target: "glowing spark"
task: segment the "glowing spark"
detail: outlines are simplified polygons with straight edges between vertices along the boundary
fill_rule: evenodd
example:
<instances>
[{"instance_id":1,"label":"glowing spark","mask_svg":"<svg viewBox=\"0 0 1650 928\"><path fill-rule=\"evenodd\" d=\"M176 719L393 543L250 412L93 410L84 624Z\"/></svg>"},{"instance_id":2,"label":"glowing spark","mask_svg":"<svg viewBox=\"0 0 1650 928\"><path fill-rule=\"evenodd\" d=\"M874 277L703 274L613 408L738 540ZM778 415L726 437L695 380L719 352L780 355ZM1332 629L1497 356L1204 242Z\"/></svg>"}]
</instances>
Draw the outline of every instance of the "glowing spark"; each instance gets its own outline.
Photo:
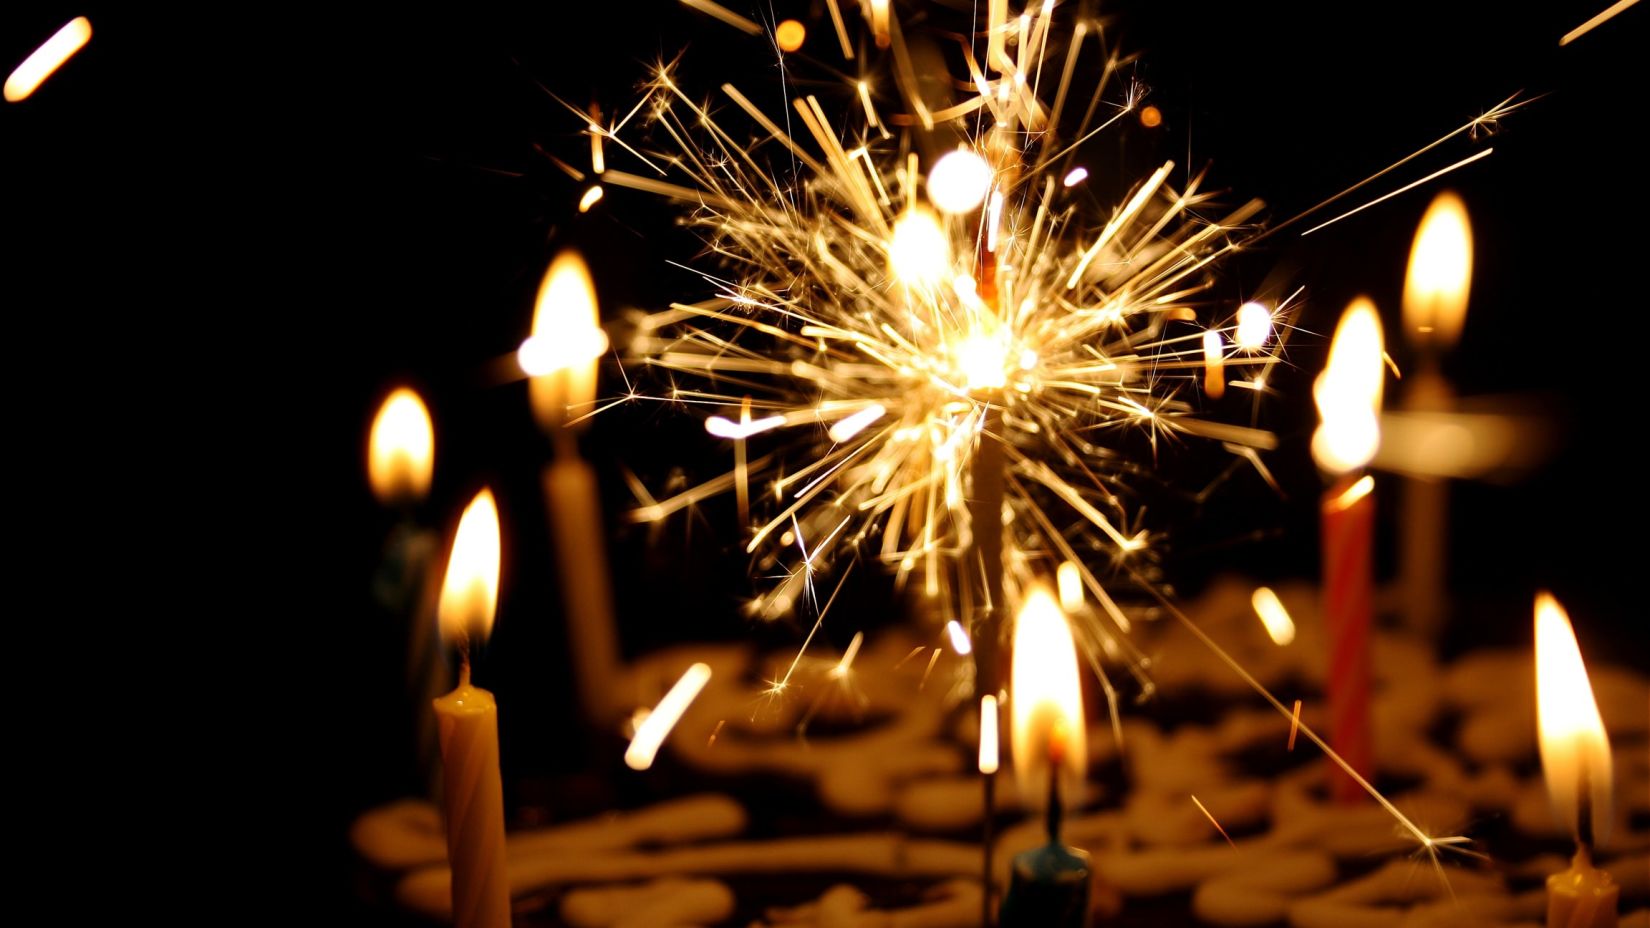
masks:
<instances>
[{"instance_id":1,"label":"glowing spark","mask_svg":"<svg viewBox=\"0 0 1650 928\"><path fill-rule=\"evenodd\" d=\"M970 149L958 148L940 157L929 172L927 187L930 199L940 211L950 214L964 214L973 210L983 202L992 184L993 172L984 159Z\"/></svg>"},{"instance_id":2,"label":"glowing spark","mask_svg":"<svg viewBox=\"0 0 1650 928\"><path fill-rule=\"evenodd\" d=\"M1090 264L1111 239L1134 218L1163 184L1173 167L1173 162L1169 161L1159 168L1136 193L1124 208L1105 226L1093 245L1085 252L1066 282L1066 290L1073 290Z\"/></svg>"},{"instance_id":3,"label":"glowing spark","mask_svg":"<svg viewBox=\"0 0 1650 928\"><path fill-rule=\"evenodd\" d=\"M869 406L833 424L827 431L828 436L833 443L841 443L847 441L860 433L866 428L883 418L888 412L882 404L874 403Z\"/></svg>"},{"instance_id":4,"label":"glowing spark","mask_svg":"<svg viewBox=\"0 0 1650 928\"><path fill-rule=\"evenodd\" d=\"M854 635L839 662L830 672L830 676L837 679L845 678L851 671L852 665L863 642L864 636L863 631L858 631Z\"/></svg>"},{"instance_id":5,"label":"glowing spark","mask_svg":"<svg viewBox=\"0 0 1650 928\"><path fill-rule=\"evenodd\" d=\"M972 646L969 636L957 620L953 619L947 622L946 630L953 648L956 653L961 656L971 655Z\"/></svg>"},{"instance_id":6,"label":"glowing spark","mask_svg":"<svg viewBox=\"0 0 1650 928\"><path fill-rule=\"evenodd\" d=\"M705 421L705 429L711 435L725 439L740 440L783 426L787 421L784 416L772 416L752 421L736 422L720 416L710 416Z\"/></svg>"},{"instance_id":7,"label":"glowing spark","mask_svg":"<svg viewBox=\"0 0 1650 928\"><path fill-rule=\"evenodd\" d=\"M1063 186L1067 188L1071 188L1087 179L1089 172L1086 167L1078 166L1065 175L1062 181Z\"/></svg>"},{"instance_id":8,"label":"glowing spark","mask_svg":"<svg viewBox=\"0 0 1650 928\"><path fill-rule=\"evenodd\" d=\"M746 17L742 16L711 0L681 0L682 4L711 16L750 35L759 35L763 30L759 25Z\"/></svg>"},{"instance_id":9,"label":"glowing spark","mask_svg":"<svg viewBox=\"0 0 1650 928\"><path fill-rule=\"evenodd\" d=\"M902 281L912 286L931 286L949 277L950 261L950 240L935 217L925 210L913 209L905 213L894 225L892 239L889 244L889 258L893 271Z\"/></svg>"},{"instance_id":10,"label":"glowing spark","mask_svg":"<svg viewBox=\"0 0 1650 928\"><path fill-rule=\"evenodd\" d=\"M980 772L987 775L996 773L999 768L999 725L997 699L995 695L987 694L981 697L978 766Z\"/></svg>"},{"instance_id":11,"label":"glowing spark","mask_svg":"<svg viewBox=\"0 0 1650 928\"><path fill-rule=\"evenodd\" d=\"M82 16L69 21L43 43L13 70L5 82L3 91L6 101L16 103L26 99L50 76L89 41L92 33L89 19Z\"/></svg>"},{"instance_id":12,"label":"glowing spark","mask_svg":"<svg viewBox=\"0 0 1650 928\"><path fill-rule=\"evenodd\" d=\"M1208 819L1215 828L1228 843L1231 847L1235 848L1235 844L1220 824L1199 799L1193 794L1189 794L1192 800Z\"/></svg>"},{"instance_id":13,"label":"glowing spark","mask_svg":"<svg viewBox=\"0 0 1650 928\"><path fill-rule=\"evenodd\" d=\"M1324 222L1301 233L1303 237L1378 204L1477 161L1490 155L1495 149L1487 148L1482 151L1426 176Z\"/></svg>"},{"instance_id":14,"label":"glowing spark","mask_svg":"<svg viewBox=\"0 0 1650 928\"><path fill-rule=\"evenodd\" d=\"M844 58L848 60L853 60L855 56L852 44L849 39L844 21L838 4L840 0L827 0L827 5L840 45Z\"/></svg>"},{"instance_id":15,"label":"glowing spark","mask_svg":"<svg viewBox=\"0 0 1650 928\"><path fill-rule=\"evenodd\" d=\"M578 204L578 209L580 213L588 212L589 209L602 199L604 194L603 188L599 185L592 185L581 198Z\"/></svg>"},{"instance_id":16,"label":"glowing spark","mask_svg":"<svg viewBox=\"0 0 1650 928\"><path fill-rule=\"evenodd\" d=\"M1559 41L1561 47L1569 44L1637 3L1639 0L1620 0L1563 36Z\"/></svg>"},{"instance_id":17,"label":"glowing spark","mask_svg":"<svg viewBox=\"0 0 1650 928\"><path fill-rule=\"evenodd\" d=\"M1263 303L1249 301L1238 307L1235 340L1240 348L1247 351L1257 351L1265 346L1272 333L1272 313Z\"/></svg>"},{"instance_id":18,"label":"glowing spark","mask_svg":"<svg viewBox=\"0 0 1650 928\"><path fill-rule=\"evenodd\" d=\"M625 763L632 769L640 771L650 768L663 742L711 677L713 670L705 663L695 663L686 670L682 676L671 688L639 727L624 756Z\"/></svg>"},{"instance_id":19,"label":"glowing spark","mask_svg":"<svg viewBox=\"0 0 1650 928\"><path fill-rule=\"evenodd\" d=\"M879 127L880 125L869 91L869 85L864 81L859 81L858 86L858 93L867 118L867 124L872 127Z\"/></svg>"},{"instance_id":20,"label":"glowing spark","mask_svg":"<svg viewBox=\"0 0 1650 928\"><path fill-rule=\"evenodd\" d=\"M603 130L595 124L591 124L588 129L591 140L591 155L592 173L599 175L606 171L605 156L602 142L603 136Z\"/></svg>"},{"instance_id":21,"label":"glowing spark","mask_svg":"<svg viewBox=\"0 0 1650 928\"><path fill-rule=\"evenodd\" d=\"M713 746L718 738L725 725L725 719L719 720L708 737L707 742L707 747Z\"/></svg>"},{"instance_id":22,"label":"glowing spark","mask_svg":"<svg viewBox=\"0 0 1650 928\"><path fill-rule=\"evenodd\" d=\"M942 652L939 648L935 648L925 669L918 687L919 691L925 688L928 680Z\"/></svg>"},{"instance_id":23,"label":"glowing spark","mask_svg":"<svg viewBox=\"0 0 1650 928\"><path fill-rule=\"evenodd\" d=\"M1286 646L1294 640L1296 633L1296 627L1290 615L1274 591L1270 587L1260 586L1253 591L1251 599L1252 606L1271 639L1278 646Z\"/></svg>"},{"instance_id":24,"label":"glowing spark","mask_svg":"<svg viewBox=\"0 0 1650 928\"><path fill-rule=\"evenodd\" d=\"M1300 714L1302 706L1302 700L1296 699L1293 705L1293 709L1291 715L1291 721L1290 730L1287 742L1287 751L1292 752L1295 745L1300 725Z\"/></svg>"},{"instance_id":25,"label":"glowing spark","mask_svg":"<svg viewBox=\"0 0 1650 928\"><path fill-rule=\"evenodd\" d=\"M1224 394L1225 384L1223 344L1220 333L1215 330L1207 330L1202 337L1205 373L1204 388L1206 395L1211 399L1219 400Z\"/></svg>"},{"instance_id":26,"label":"glowing spark","mask_svg":"<svg viewBox=\"0 0 1650 928\"><path fill-rule=\"evenodd\" d=\"M1075 561L1063 561L1057 569L1057 589L1061 608L1068 614L1076 613L1081 609L1084 599L1081 569Z\"/></svg>"},{"instance_id":27,"label":"glowing spark","mask_svg":"<svg viewBox=\"0 0 1650 928\"><path fill-rule=\"evenodd\" d=\"M776 43L783 52L794 52L801 48L806 38L806 27L798 21L793 19L788 19L779 23L774 34Z\"/></svg>"}]
</instances>

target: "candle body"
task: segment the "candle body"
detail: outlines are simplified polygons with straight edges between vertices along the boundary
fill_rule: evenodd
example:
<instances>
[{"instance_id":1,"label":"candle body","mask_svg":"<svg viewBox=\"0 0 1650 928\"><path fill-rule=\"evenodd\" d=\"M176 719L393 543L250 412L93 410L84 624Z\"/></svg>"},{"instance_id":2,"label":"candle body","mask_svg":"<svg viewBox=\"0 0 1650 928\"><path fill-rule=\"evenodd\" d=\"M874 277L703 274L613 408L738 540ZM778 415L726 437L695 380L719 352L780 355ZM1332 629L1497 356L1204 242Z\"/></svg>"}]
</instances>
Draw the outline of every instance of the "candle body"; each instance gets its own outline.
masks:
<instances>
[{"instance_id":1,"label":"candle body","mask_svg":"<svg viewBox=\"0 0 1650 928\"><path fill-rule=\"evenodd\" d=\"M1443 477L1408 476L1403 482L1400 559L1401 586L1404 603L1403 615L1405 626L1428 637L1436 636L1444 619L1448 500L1448 484ZM1450 385L1434 367L1424 367L1412 377L1406 396L1405 409L1417 411L1436 411L1451 406Z\"/></svg>"},{"instance_id":2,"label":"candle body","mask_svg":"<svg viewBox=\"0 0 1650 928\"><path fill-rule=\"evenodd\" d=\"M1326 685L1330 712L1330 744L1335 751L1366 779L1373 772L1369 711L1371 676L1369 646L1372 615L1372 552L1374 521L1373 490L1356 493L1357 474L1338 480L1323 497L1321 512L1322 593L1329 657ZM1357 802L1366 795L1360 786L1336 766L1330 771L1330 793L1337 802Z\"/></svg>"},{"instance_id":3,"label":"candle body","mask_svg":"<svg viewBox=\"0 0 1650 928\"><path fill-rule=\"evenodd\" d=\"M1548 905L1547 928L1615 928L1618 924L1618 904L1620 888L1607 872L1594 867L1585 851L1578 851L1569 869L1550 876L1547 881Z\"/></svg>"},{"instance_id":4,"label":"candle body","mask_svg":"<svg viewBox=\"0 0 1650 928\"><path fill-rule=\"evenodd\" d=\"M577 693L588 718L604 724L618 716L620 694L616 692L619 669L618 650L596 479L591 467L572 451L560 452L544 471L544 484L558 560Z\"/></svg>"},{"instance_id":5,"label":"candle body","mask_svg":"<svg viewBox=\"0 0 1650 928\"><path fill-rule=\"evenodd\" d=\"M444 770L443 803L448 841L453 916L455 928L510 928L510 900L506 867L504 817L499 761L496 702L490 692L469 685L466 679L457 689L435 700Z\"/></svg>"},{"instance_id":6,"label":"candle body","mask_svg":"<svg viewBox=\"0 0 1650 928\"><path fill-rule=\"evenodd\" d=\"M1011 884L999 913L1000 928L1083 928L1087 925L1092 874L1087 853L1052 842L1048 845L1016 855L1013 861Z\"/></svg>"}]
</instances>

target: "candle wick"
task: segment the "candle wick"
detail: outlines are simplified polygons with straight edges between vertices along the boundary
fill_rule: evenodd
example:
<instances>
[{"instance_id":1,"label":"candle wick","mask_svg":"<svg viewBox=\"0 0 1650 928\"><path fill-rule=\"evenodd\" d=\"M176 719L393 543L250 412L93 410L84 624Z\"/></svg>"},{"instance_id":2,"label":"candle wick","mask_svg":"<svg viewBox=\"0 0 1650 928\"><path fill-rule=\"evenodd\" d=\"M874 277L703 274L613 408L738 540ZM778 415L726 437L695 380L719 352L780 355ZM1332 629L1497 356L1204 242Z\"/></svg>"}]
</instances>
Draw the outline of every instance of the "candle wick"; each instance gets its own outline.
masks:
<instances>
[{"instance_id":1,"label":"candle wick","mask_svg":"<svg viewBox=\"0 0 1650 928\"><path fill-rule=\"evenodd\" d=\"M467 631L460 636L458 643L460 658L459 688L469 687L471 683L471 670L469 636Z\"/></svg>"},{"instance_id":2,"label":"candle wick","mask_svg":"<svg viewBox=\"0 0 1650 928\"><path fill-rule=\"evenodd\" d=\"M1576 839L1578 847L1578 854L1584 855L1590 860L1595 838L1593 826L1593 804L1591 792L1591 778L1589 766L1584 761L1580 766L1578 783Z\"/></svg>"},{"instance_id":3,"label":"candle wick","mask_svg":"<svg viewBox=\"0 0 1650 928\"><path fill-rule=\"evenodd\" d=\"M1059 779L1060 767L1058 763L1050 765L1048 797L1048 806L1046 814L1046 826L1050 845L1059 845L1059 834L1062 821L1063 811L1059 789Z\"/></svg>"}]
</instances>

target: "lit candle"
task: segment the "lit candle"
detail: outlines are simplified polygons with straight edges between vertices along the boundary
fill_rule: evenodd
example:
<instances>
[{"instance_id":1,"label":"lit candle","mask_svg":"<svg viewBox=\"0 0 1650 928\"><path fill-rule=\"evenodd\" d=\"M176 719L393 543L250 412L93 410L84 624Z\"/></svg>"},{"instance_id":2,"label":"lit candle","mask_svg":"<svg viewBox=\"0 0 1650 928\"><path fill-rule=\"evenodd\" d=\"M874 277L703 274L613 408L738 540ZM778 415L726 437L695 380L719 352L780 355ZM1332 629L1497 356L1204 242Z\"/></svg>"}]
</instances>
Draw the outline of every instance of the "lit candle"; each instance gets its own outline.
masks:
<instances>
[{"instance_id":1,"label":"lit candle","mask_svg":"<svg viewBox=\"0 0 1650 928\"><path fill-rule=\"evenodd\" d=\"M1456 343L1464 322L1472 271L1473 243L1465 204L1454 194L1446 191L1435 198L1423 217L1415 237L1406 276L1402 307L1405 338L1417 357L1413 372L1406 380L1404 408L1420 412L1439 412L1453 405L1453 391L1439 368L1439 356ZM1444 615L1448 493L1446 483L1440 477L1411 474L1404 482L1401 519L1400 572L1405 607L1402 614L1408 626L1427 635L1435 634Z\"/></svg>"},{"instance_id":2,"label":"lit candle","mask_svg":"<svg viewBox=\"0 0 1650 928\"><path fill-rule=\"evenodd\" d=\"M438 743L434 719L423 707L449 687L451 672L443 654L433 616L436 589L429 568L440 542L436 532L418 522L414 514L428 493L433 476L434 434L429 412L417 392L403 387L390 392L373 420L368 445L368 479L374 495L384 506L399 511L401 517L386 542L383 558L374 579L374 594L389 614L406 623L408 638L406 660L408 689L417 714L416 746L421 766L432 789L437 781Z\"/></svg>"},{"instance_id":3,"label":"lit candle","mask_svg":"<svg viewBox=\"0 0 1650 928\"><path fill-rule=\"evenodd\" d=\"M1538 594L1535 607L1536 681L1540 753L1549 795L1559 819L1569 824L1576 837L1577 849L1570 868L1548 877L1548 928L1616 928L1617 908L1620 889L1608 873L1593 866L1591 856L1595 836L1607 827L1610 812L1612 767L1609 743L1570 621L1562 607L1549 593Z\"/></svg>"},{"instance_id":4,"label":"lit candle","mask_svg":"<svg viewBox=\"0 0 1650 928\"><path fill-rule=\"evenodd\" d=\"M1049 592L1034 588L1016 618L1011 669L1012 750L1017 782L1029 807L1044 805L1049 843L1014 857L1010 885L999 916L1003 928L1077 928L1087 923L1092 873L1086 852L1062 845L1059 834L1063 810L1061 792L1081 789L1087 758L1083 709L1076 651L1067 619Z\"/></svg>"},{"instance_id":5,"label":"lit candle","mask_svg":"<svg viewBox=\"0 0 1650 928\"><path fill-rule=\"evenodd\" d=\"M624 709L618 689L619 654L597 482L592 468L578 454L574 433L594 403L597 384L597 361L609 343L600 326L595 291L585 264L576 252L559 254L547 271L538 294L532 334L522 345L517 359L530 378L530 398L539 423L553 439L556 454L542 475L558 561L577 693L587 717L599 723L614 722Z\"/></svg>"},{"instance_id":6,"label":"lit candle","mask_svg":"<svg viewBox=\"0 0 1650 928\"><path fill-rule=\"evenodd\" d=\"M1372 613L1372 550L1374 527L1373 478L1360 472L1379 447L1379 417L1384 367L1381 324L1373 304L1361 296L1348 307L1336 329L1327 366L1313 387L1322 422L1311 443L1314 459L1334 479L1320 502L1323 606L1329 649L1328 688L1331 748L1366 779L1372 774L1369 713L1371 679L1369 642ZM1366 794L1360 786L1337 767L1331 767L1331 794L1340 802L1355 802Z\"/></svg>"},{"instance_id":7,"label":"lit candle","mask_svg":"<svg viewBox=\"0 0 1650 928\"><path fill-rule=\"evenodd\" d=\"M456 928L509 928L511 916L506 860L496 701L489 691L471 685L470 643L487 637L495 616L500 560L499 518L491 491L483 489L464 511L456 532L439 601L438 616L443 636L458 645L462 659L459 684L452 692L435 700L444 772L443 804L450 866L453 920Z\"/></svg>"}]
</instances>

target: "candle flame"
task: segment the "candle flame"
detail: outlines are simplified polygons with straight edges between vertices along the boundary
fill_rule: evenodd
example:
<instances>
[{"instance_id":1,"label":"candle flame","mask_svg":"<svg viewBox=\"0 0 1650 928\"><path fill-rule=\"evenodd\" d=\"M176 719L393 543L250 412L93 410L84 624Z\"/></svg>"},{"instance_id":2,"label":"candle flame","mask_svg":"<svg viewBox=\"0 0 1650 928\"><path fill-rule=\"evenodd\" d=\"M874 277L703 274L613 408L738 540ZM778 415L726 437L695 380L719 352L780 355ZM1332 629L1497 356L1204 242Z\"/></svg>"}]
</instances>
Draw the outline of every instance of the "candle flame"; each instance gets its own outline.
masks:
<instances>
[{"instance_id":1,"label":"candle flame","mask_svg":"<svg viewBox=\"0 0 1650 928\"><path fill-rule=\"evenodd\" d=\"M991 187L993 176L991 168L981 156L966 148L958 148L940 157L929 171L927 187L929 198L940 211L950 214L965 214L977 208L984 200Z\"/></svg>"},{"instance_id":2,"label":"candle flame","mask_svg":"<svg viewBox=\"0 0 1650 928\"><path fill-rule=\"evenodd\" d=\"M89 41L92 32L89 20L85 16L73 18L43 43L12 71L5 82L3 92L6 101L16 103L26 99L50 76Z\"/></svg>"},{"instance_id":3,"label":"candle flame","mask_svg":"<svg viewBox=\"0 0 1650 928\"><path fill-rule=\"evenodd\" d=\"M1212 399L1218 399L1223 396L1225 388L1223 342L1219 332L1213 329L1205 331L1202 340L1205 370L1205 393Z\"/></svg>"},{"instance_id":4,"label":"candle flame","mask_svg":"<svg viewBox=\"0 0 1650 928\"><path fill-rule=\"evenodd\" d=\"M495 616L500 568L501 546L498 511L491 489L483 488L462 513L454 538L438 603L438 619L444 640L462 642L474 638L485 639L490 633Z\"/></svg>"},{"instance_id":5,"label":"candle flame","mask_svg":"<svg viewBox=\"0 0 1650 928\"><path fill-rule=\"evenodd\" d=\"M1032 590L1017 616L1012 656L1012 742L1017 778L1026 801L1038 808L1046 801L1050 765L1057 767L1066 787L1077 788L1086 768L1085 726L1076 650L1066 617L1048 591L1039 587Z\"/></svg>"},{"instance_id":6,"label":"candle flame","mask_svg":"<svg viewBox=\"0 0 1650 928\"><path fill-rule=\"evenodd\" d=\"M1268 587L1263 586L1255 589L1252 594L1252 605L1272 641L1280 647L1290 644L1295 638L1296 628L1292 618L1274 591Z\"/></svg>"},{"instance_id":7,"label":"candle flame","mask_svg":"<svg viewBox=\"0 0 1650 928\"><path fill-rule=\"evenodd\" d=\"M998 707L995 695L988 694L981 697L978 769L983 774L995 774L999 768L999 752Z\"/></svg>"},{"instance_id":8,"label":"candle flame","mask_svg":"<svg viewBox=\"0 0 1650 928\"><path fill-rule=\"evenodd\" d=\"M662 743L712 676L712 669L706 663L695 663L688 668L654 708L637 727L636 732L624 756L627 766L637 771L646 770L651 766Z\"/></svg>"},{"instance_id":9,"label":"candle flame","mask_svg":"<svg viewBox=\"0 0 1650 928\"><path fill-rule=\"evenodd\" d=\"M1609 819L1612 769L1610 747L1570 620L1562 606L1547 592L1537 595L1535 606L1536 682L1540 753L1550 799L1560 820L1576 830L1584 781L1591 803L1592 831L1601 836Z\"/></svg>"},{"instance_id":10,"label":"candle flame","mask_svg":"<svg viewBox=\"0 0 1650 928\"><path fill-rule=\"evenodd\" d=\"M531 337L524 342L517 358L523 369L531 378L530 399L541 425L546 428L561 427L595 401L597 374L596 359L607 349L607 339L600 327L596 295L586 264L576 252L567 251L557 256L549 267L538 293Z\"/></svg>"},{"instance_id":11,"label":"candle flame","mask_svg":"<svg viewBox=\"0 0 1650 928\"><path fill-rule=\"evenodd\" d=\"M1313 458L1326 470L1339 474L1361 468L1373 457L1380 444L1379 418L1384 370L1382 329L1374 304L1363 296L1352 302L1341 318L1332 342L1328 364L1314 384L1313 392L1322 422L1312 439Z\"/></svg>"},{"instance_id":12,"label":"candle flame","mask_svg":"<svg viewBox=\"0 0 1650 928\"><path fill-rule=\"evenodd\" d=\"M1435 198L1424 215L1414 239L1404 287L1402 310L1406 337L1413 344L1448 348L1458 340L1467 308L1473 261L1473 247L1470 224L1464 203L1454 193L1446 191Z\"/></svg>"},{"instance_id":13,"label":"candle flame","mask_svg":"<svg viewBox=\"0 0 1650 928\"><path fill-rule=\"evenodd\" d=\"M368 462L369 481L374 494L385 506L421 501L428 492L432 478L434 443L433 428L427 408L417 393L409 388L398 388L388 396L375 416L370 432Z\"/></svg>"}]
</instances>

